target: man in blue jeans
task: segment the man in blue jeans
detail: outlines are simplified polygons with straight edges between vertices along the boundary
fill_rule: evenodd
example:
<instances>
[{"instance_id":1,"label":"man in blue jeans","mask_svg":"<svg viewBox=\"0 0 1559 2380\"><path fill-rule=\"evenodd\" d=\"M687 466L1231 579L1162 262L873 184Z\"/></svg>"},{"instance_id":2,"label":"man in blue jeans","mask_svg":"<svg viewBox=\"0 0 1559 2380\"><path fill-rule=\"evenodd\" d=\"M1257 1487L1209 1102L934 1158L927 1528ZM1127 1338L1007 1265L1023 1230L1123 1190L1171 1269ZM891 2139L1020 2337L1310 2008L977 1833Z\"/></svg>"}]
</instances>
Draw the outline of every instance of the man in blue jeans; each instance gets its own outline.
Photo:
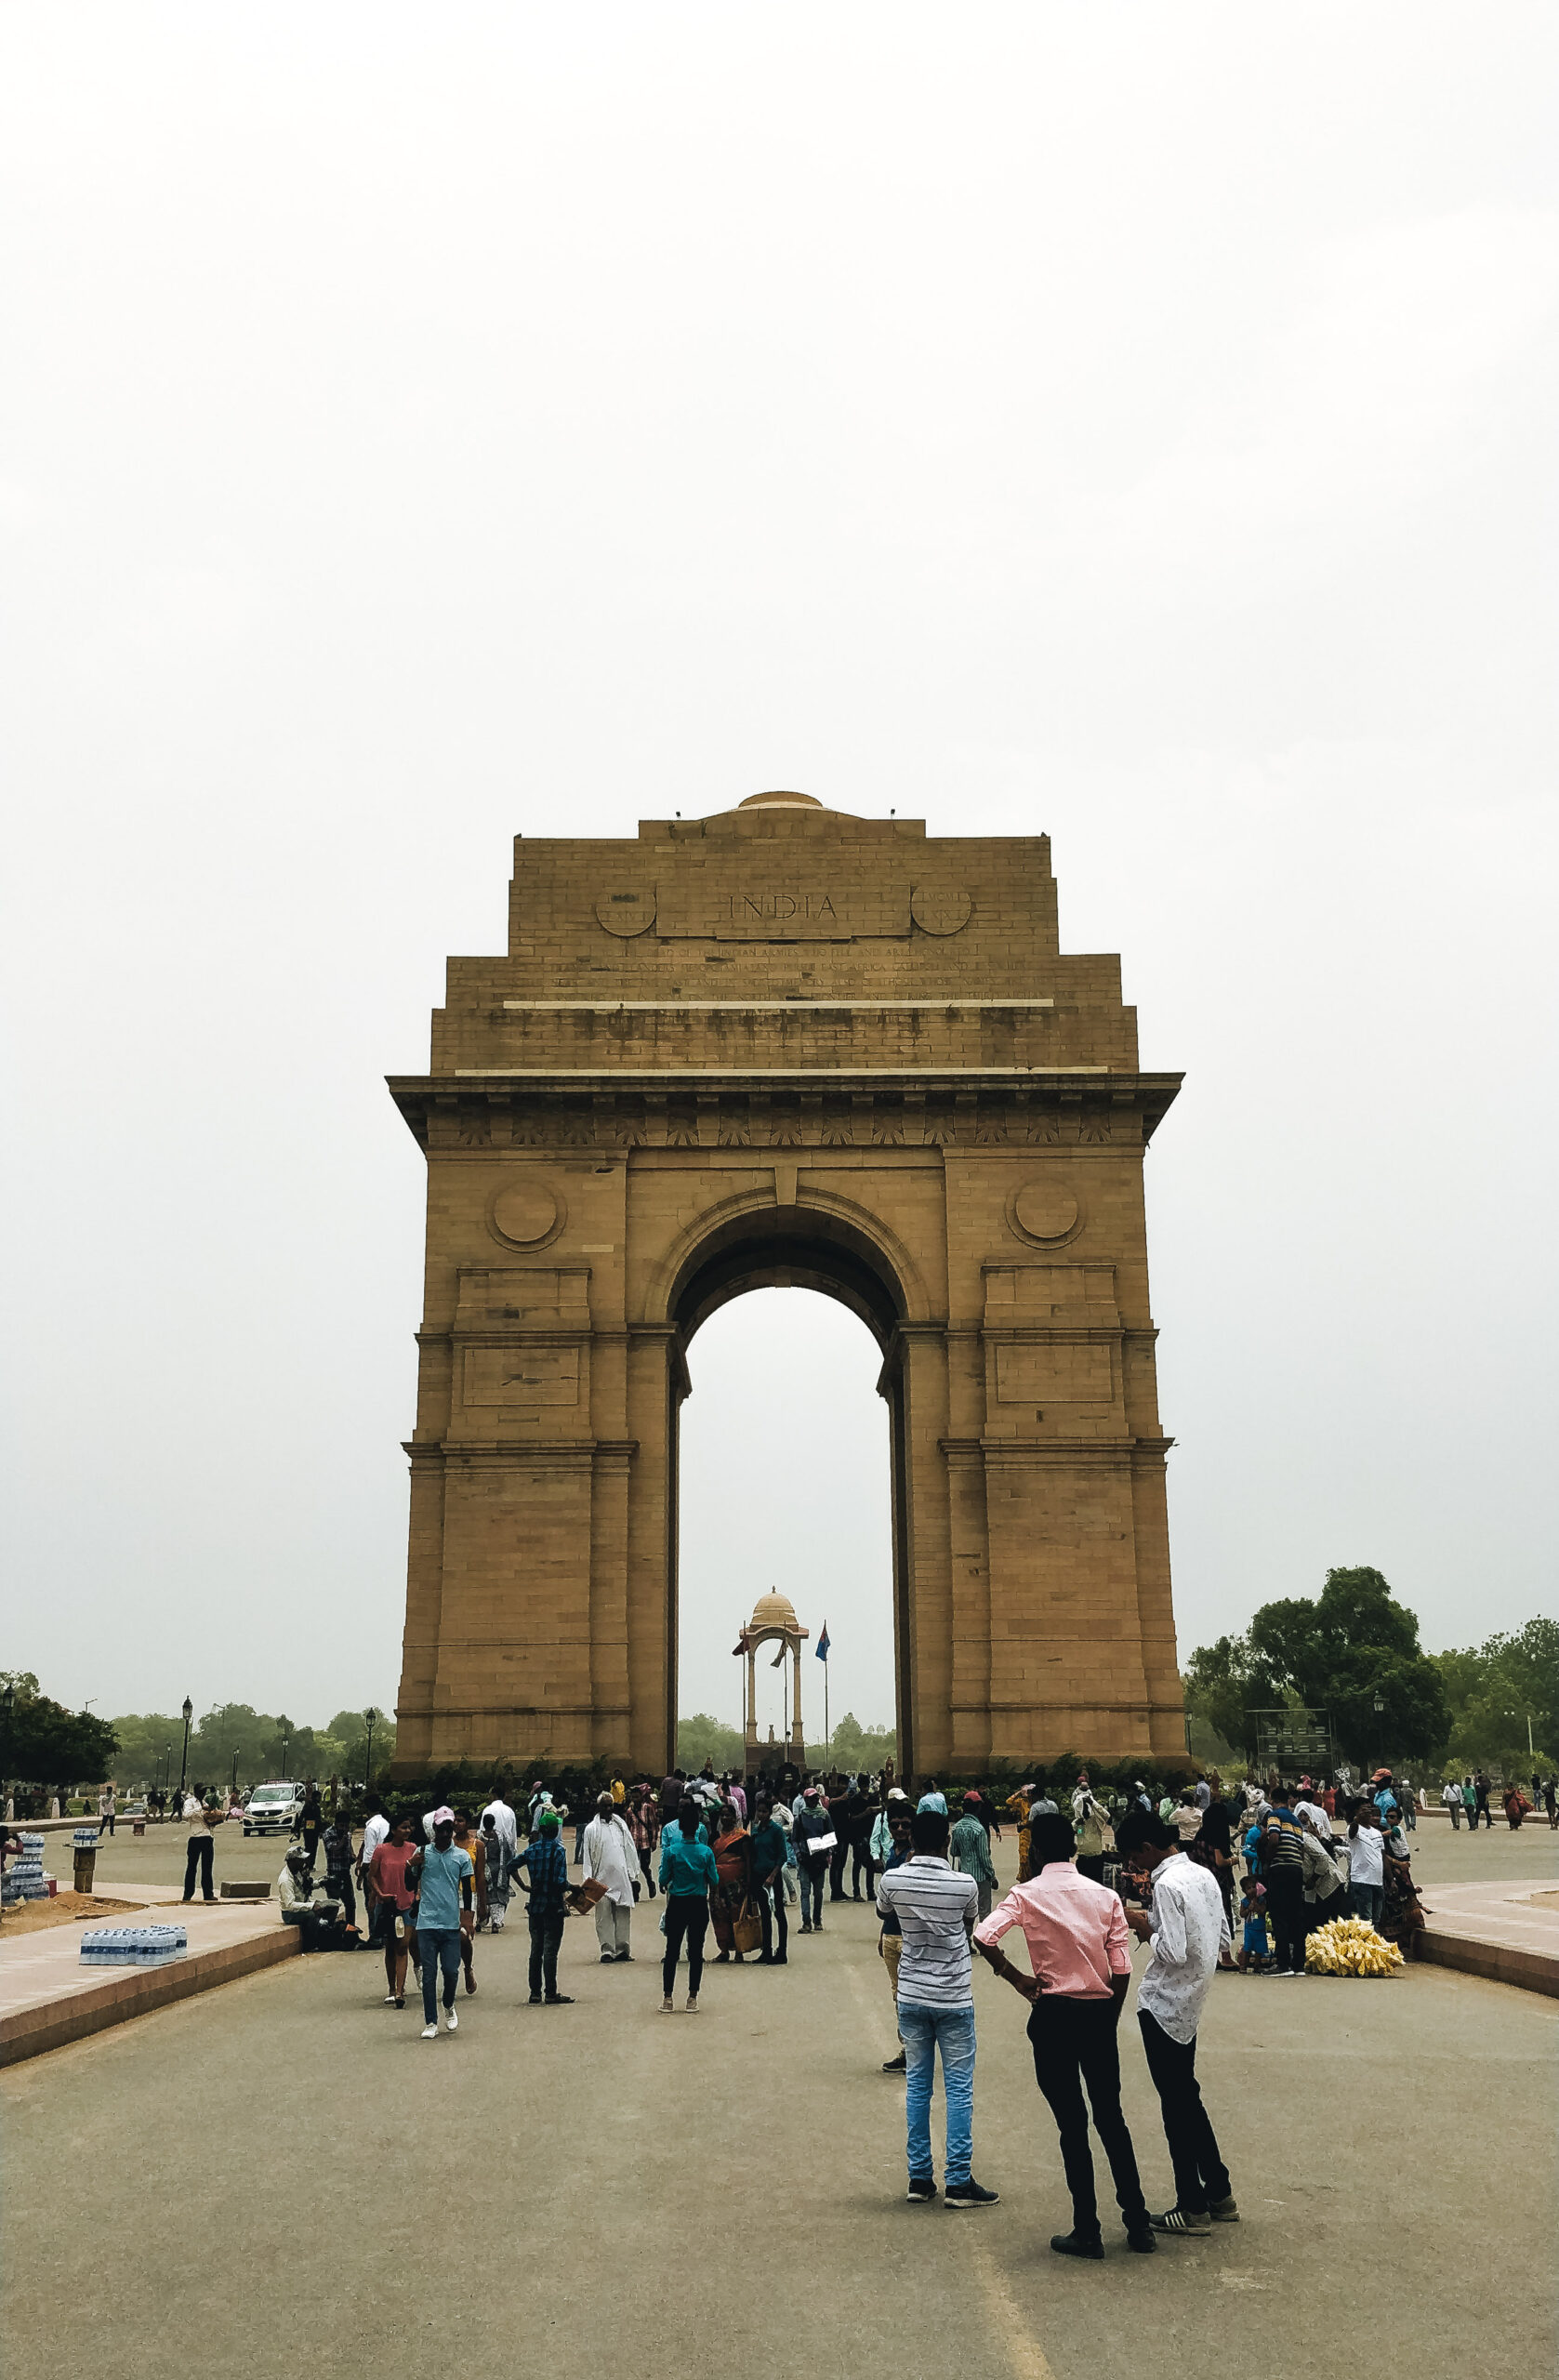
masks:
<instances>
[{"instance_id":1,"label":"man in blue jeans","mask_svg":"<svg viewBox=\"0 0 1559 2380\"><path fill-rule=\"evenodd\" d=\"M901 1934L897 2014L906 2055L906 2114L910 2203L928 2203L937 2197L931 2155L930 2109L937 2050L942 2057L946 2115L945 2197L950 2208L996 2204L998 2194L979 2186L971 2174L975 2035L970 1941L979 1897L975 1879L952 1870L948 1858L950 1826L945 1811L921 1806L912 1818L912 1857L879 1879L876 1901L880 1917L896 1917Z\"/></svg>"},{"instance_id":2,"label":"man in blue jeans","mask_svg":"<svg viewBox=\"0 0 1559 2380\"><path fill-rule=\"evenodd\" d=\"M416 1929L419 1952L425 2022L421 2039L437 2039L437 1989L439 1973L443 1973L446 2029L451 2034L459 2027L455 2003L461 1962L461 1908L471 1909L474 1865L469 1854L453 1844L456 1820L453 1810L445 1805L432 1813L433 1843L417 1852L407 1865L405 1883L417 1897Z\"/></svg>"}]
</instances>

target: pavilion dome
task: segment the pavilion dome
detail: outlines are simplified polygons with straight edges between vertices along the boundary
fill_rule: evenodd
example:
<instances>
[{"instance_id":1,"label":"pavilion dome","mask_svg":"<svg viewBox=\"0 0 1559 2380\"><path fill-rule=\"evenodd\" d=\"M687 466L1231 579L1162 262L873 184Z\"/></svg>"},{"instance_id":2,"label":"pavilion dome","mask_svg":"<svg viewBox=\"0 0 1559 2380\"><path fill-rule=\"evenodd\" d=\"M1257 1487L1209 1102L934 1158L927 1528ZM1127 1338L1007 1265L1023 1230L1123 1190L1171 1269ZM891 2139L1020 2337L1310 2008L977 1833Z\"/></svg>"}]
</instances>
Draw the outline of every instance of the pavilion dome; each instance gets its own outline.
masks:
<instances>
[{"instance_id":1,"label":"pavilion dome","mask_svg":"<svg viewBox=\"0 0 1559 2380\"><path fill-rule=\"evenodd\" d=\"M787 1597L773 1590L758 1598L749 1625L754 1629L767 1627L795 1631L798 1624L794 1606Z\"/></svg>"}]
</instances>

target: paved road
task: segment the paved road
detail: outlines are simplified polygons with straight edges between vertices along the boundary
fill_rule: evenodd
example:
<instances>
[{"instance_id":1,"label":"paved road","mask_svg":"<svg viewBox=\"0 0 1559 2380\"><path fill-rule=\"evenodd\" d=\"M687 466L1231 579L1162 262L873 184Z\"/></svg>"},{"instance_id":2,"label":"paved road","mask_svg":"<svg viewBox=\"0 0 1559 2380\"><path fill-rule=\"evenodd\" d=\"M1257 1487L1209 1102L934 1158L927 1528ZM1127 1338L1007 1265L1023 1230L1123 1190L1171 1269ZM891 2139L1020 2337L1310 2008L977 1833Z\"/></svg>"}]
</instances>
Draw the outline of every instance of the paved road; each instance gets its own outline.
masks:
<instances>
[{"instance_id":1,"label":"paved road","mask_svg":"<svg viewBox=\"0 0 1559 2380\"><path fill-rule=\"evenodd\" d=\"M903 2203L902 2086L878 2071L892 2033L870 1913L849 1907L784 1970L714 1969L698 2018L659 2016L654 1911L637 1916L641 1963L602 1973L588 1925L572 1921L563 1966L572 2009L523 2007L523 1931L479 1944L479 1990L455 2039L422 2044L416 2016L381 2010L379 1968L368 1956L299 1961L13 2070L0 2079L7 2130L8 2340L31 2380L73 2380L90 2361L236 2380L452 2363L462 2380L509 2380L516 2367L572 2380L619 2365L649 2379L749 2370L766 2379L1129 2380L1216 2364L1298 2380L1358 2365L1381 2375L1548 2369L1552 2360L1553 2081L1559 2007L1534 1995L1424 1967L1395 1982L1219 1980L1204 2028L1201 2070L1246 2219L1210 2240L1077 2268L1049 2255L1046 2240L1067 2217L1051 2126L1032 2083L1018 1999L981 1970L975 2170L1004 2200L979 2215ZM1151 2197L1168 2199L1168 2160L1129 2016L1126 2098ZM1532 1873L1536 1836L1508 1845Z\"/></svg>"}]
</instances>

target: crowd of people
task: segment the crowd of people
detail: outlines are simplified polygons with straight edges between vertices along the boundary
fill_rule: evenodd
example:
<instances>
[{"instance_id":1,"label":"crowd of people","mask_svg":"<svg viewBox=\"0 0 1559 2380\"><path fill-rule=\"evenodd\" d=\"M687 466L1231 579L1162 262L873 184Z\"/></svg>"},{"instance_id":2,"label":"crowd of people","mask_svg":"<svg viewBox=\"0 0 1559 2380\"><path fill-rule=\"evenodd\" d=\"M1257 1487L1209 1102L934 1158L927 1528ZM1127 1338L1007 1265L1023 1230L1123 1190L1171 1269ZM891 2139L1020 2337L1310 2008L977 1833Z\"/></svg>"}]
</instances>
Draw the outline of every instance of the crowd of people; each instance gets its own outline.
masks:
<instances>
[{"instance_id":1,"label":"crowd of people","mask_svg":"<svg viewBox=\"0 0 1559 2380\"><path fill-rule=\"evenodd\" d=\"M330 1815L310 1790L276 1886L284 1922L298 1924L309 1949L377 1947L384 1959L385 2006L404 2009L410 1973L419 1983L425 2041L459 2028L458 1994L475 1995L477 1937L504 1931L516 1891L526 1902L530 2004L566 2008L558 1963L569 1915L590 1915L601 1966L634 1964L634 1917L656 1903L662 2014L676 2015L678 1966L686 1959L685 2014L698 2014L707 1964L789 1964L793 1937L821 1935L832 1903L871 1904L899 2043L882 2070L905 2076L909 2200L966 2209L996 2202L972 2172L975 2040L971 1959L978 1955L1025 2001L1037 2085L1054 2116L1074 2222L1050 2243L1059 2254L1103 2255L1088 2123L1103 2144L1129 2248L1150 2253L1164 2235L1199 2235L1239 2213L1194 2069L1200 2010L1216 1972L1293 1979L1305 1976L1308 1936L1338 1914L1356 1914L1399 1944L1424 1923L1408 1841L1428 1805L1425 1791L1382 1766L1354 1789L1350 1778L1249 1780L1226 1792L1216 1771L1178 1791L1096 1788L1084 1769L1068 1790L1037 1781L997 1802L980 1787L949 1792L930 1778L911 1796L892 1775L813 1775L756 1783L705 1767L628 1783L621 1778L574 1811L540 1779L512 1803L500 1787L480 1812L441 1805L418 1816L390 1815L372 1794L360 1844L345 1807ZM1158 2097L1175 2184L1174 2205L1150 2214L1121 2104L1118 2034L1135 1935L1151 1945L1135 2010L1147 2071ZM229 1814L219 1795L185 1800L191 1832L184 1893L211 1895L211 1837ZM1482 1771L1442 1791L1452 1822L1492 1827L1493 1787ZM1501 1797L1512 1828L1539 1805L1559 1825L1554 1783L1537 1778L1531 1799L1513 1782ZM941 2059L947 2118L943 2182L935 2181L930 2116L936 2060ZM992 1849L1007 1822L1017 1830L1018 1882L1000 1900ZM1028 1948L1027 1971L1011 1965L1001 1944L1018 1931Z\"/></svg>"},{"instance_id":2,"label":"crowd of people","mask_svg":"<svg viewBox=\"0 0 1559 2380\"><path fill-rule=\"evenodd\" d=\"M971 2209L997 2202L972 2174L976 2049L971 1961L978 1955L1024 2001L1037 2082L1054 2118L1074 2220L1050 2246L1073 2258L1103 2256L1089 2122L1104 2149L1129 2249L1150 2254L1164 2236L1201 2236L1239 2213L1195 2071L1198 2026L1216 1973L1296 1979L1305 1975L1308 1936L1348 1912L1399 1944L1424 1923L1408 1842L1428 1805L1426 1791L1383 1766L1355 1788L1351 1777L1249 1779L1226 1792L1216 1771L1180 1790L1096 1788L1085 1768L1068 1789L1033 1781L997 1803L981 1787L949 1792L928 1778L912 1796L885 1771L746 1780L704 1768L611 1785L574 1811L539 1778L513 1803L500 1786L479 1813L441 1804L416 1817L391 1813L371 1793L360 1842L349 1808L306 1791L275 1889L283 1915L311 1950L377 1948L383 1956L386 2008L404 2009L410 1974L419 1984L425 2041L459 2029L459 1992L477 1993L477 1937L504 1931L516 1890L526 1901L530 2004L566 2008L558 1963L569 1915L591 1916L601 1966L634 1964L634 1916L656 1902L662 2014L676 2015L678 1966L688 1965L683 2012L697 2015L707 1963L788 1965L792 1937L821 1935L832 1903L871 1904L899 2044L882 2071L905 2077L908 2200ZM1135 2008L1147 2074L1157 2095L1175 2186L1173 2205L1150 2213L1121 2102L1118 2026L1130 1982L1133 1935L1151 1946ZM197 1787L182 1800L189 1835L183 1897L213 1897L213 1835L238 1810ZM1453 1826L1492 1828L1495 1790L1482 1770L1441 1789ZM1513 1781L1499 1796L1513 1830L1539 1807L1559 1827L1559 1785L1538 1776L1530 1797ZM1008 1821L1017 1830L1018 1880L1000 1900L992 1847ZM939 2057L946 2106L943 2182L935 2180L930 2110ZM1002 1946L1016 1932L1026 1943L1027 1969L1011 1966Z\"/></svg>"}]
</instances>

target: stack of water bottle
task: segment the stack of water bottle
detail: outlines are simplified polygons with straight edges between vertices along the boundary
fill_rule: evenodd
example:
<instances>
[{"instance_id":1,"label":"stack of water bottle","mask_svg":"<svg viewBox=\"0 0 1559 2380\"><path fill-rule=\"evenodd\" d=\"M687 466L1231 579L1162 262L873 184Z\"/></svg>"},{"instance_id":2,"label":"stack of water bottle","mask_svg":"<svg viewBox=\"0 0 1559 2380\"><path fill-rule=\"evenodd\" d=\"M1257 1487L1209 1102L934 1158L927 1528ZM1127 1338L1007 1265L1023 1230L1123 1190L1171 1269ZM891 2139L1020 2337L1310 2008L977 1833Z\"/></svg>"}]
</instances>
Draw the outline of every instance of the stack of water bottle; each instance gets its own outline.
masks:
<instances>
[{"instance_id":1,"label":"stack of water bottle","mask_svg":"<svg viewBox=\"0 0 1559 2380\"><path fill-rule=\"evenodd\" d=\"M12 1860L5 1871L3 1898L7 1903L48 1897L50 1880L43 1866L44 1836L39 1833L21 1832L20 1838L22 1847L21 1856Z\"/></svg>"},{"instance_id":2,"label":"stack of water bottle","mask_svg":"<svg viewBox=\"0 0 1559 2380\"><path fill-rule=\"evenodd\" d=\"M187 1954L187 1930L182 1924L154 1924L97 1929L85 1933L80 1939L80 1964L96 1967L133 1965L139 1967L161 1966Z\"/></svg>"},{"instance_id":3,"label":"stack of water bottle","mask_svg":"<svg viewBox=\"0 0 1559 2380\"><path fill-rule=\"evenodd\" d=\"M99 1831L96 1826L82 1826L73 1830L73 1845L75 1851L87 1850L96 1851L99 1844Z\"/></svg>"}]
</instances>

